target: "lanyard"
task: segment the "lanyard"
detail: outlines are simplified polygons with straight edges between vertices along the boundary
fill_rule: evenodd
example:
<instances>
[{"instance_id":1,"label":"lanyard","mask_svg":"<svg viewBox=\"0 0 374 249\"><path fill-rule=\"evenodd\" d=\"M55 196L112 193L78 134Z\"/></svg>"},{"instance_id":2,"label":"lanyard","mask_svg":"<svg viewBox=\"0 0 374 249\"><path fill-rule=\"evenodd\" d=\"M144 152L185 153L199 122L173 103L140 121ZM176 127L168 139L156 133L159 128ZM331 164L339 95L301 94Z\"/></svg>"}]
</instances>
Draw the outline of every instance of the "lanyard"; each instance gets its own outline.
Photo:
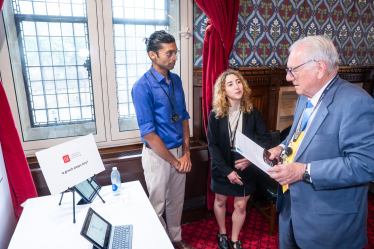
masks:
<instances>
[{"instance_id":1,"label":"lanyard","mask_svg":"<svg viewBox=\"0 0 374 249\"><path fill-rule=\"evenodd\" d=\"M318 107L322 101L326 94L331 88L333 85L339 78L338 74L336 74L329 84L327 86L321 95L318 101L314 107L309 117L309 119L312 117L312 116L314 112ZM298 138L301 132L301 130L304 130L309 122L309 120L308 120L304 126L305 127L301 127L302 120L305 109L298 122L298 124L296 130L293 136L293 141L295 142Z\"/></svg>"},{"instance_id":2,"label":"lanyard","mask_svg":"<svg viewBox=\"0 0 374 249\"><path fill-rule=\"evenodd\" d=\"M237 123L236 124L235 131L233 132L232 132L230 123L229 118L228 116L229 135L231 140L231 144L230 147L233 146L234 146L234 142L236 135L236 130L237 130L239 123L241 115L241 111L240 111Z\"/></svg>"},{"instance_id":3,"label":"lanyard","mask_svg":"<svg viewBox=\"0 0 374 249\"><path fill-rule=\"evenodd\" d=\"M175 115L174 102L175 102L174 91L174 86L172 82L171 77L170 78L170 84L172 84L173 90L173 104L171 101L169 97L169 96L165 90L162 86L160 82L158 81L150 69L149 71L153 77L160 85L160 86L169 100L170 103L173 111L174 116Z\"/></svg>"}]
</instances>

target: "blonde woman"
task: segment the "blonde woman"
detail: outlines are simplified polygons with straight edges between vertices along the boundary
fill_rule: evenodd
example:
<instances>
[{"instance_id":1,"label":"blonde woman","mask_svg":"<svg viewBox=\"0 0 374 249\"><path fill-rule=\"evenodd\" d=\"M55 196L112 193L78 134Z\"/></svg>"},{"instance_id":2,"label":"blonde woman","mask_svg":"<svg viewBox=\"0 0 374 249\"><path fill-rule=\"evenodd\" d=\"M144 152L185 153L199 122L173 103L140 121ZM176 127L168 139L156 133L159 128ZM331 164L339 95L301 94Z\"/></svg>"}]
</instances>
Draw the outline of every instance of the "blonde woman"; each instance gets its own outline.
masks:
<instances>
[{"instance_id":1,"label":"blonde woman","mask_svg":"<svg viewBox=\"0 0 374 249\"><path fill-rule=\"evenodd\" d=\"M251 98L251 90L250 90L241 74L237 71L229 69L221 74L217 80L214 87L213 108L210 114L207 133L208 137L209 149L212 158L211 167L211 190L216 193L214 205L214 211L219 227L219 231L217 237L219 248L233 248L238 249L242 248L241 242L239 241L238 237L246 215L246 204L250 196L255 190L255 180L253 176L251 162L244 158L235 151L235 138L236 130L240 131L249 138L255 141L255 134L257 134L259 145L268 149L271 145L271 136L257 108L252 105ZM225 224L226 206L226 201L229 196L234 196L234 211L232 215L232 234L229 242L227 237Z\"/></svg>"}]
</instances>

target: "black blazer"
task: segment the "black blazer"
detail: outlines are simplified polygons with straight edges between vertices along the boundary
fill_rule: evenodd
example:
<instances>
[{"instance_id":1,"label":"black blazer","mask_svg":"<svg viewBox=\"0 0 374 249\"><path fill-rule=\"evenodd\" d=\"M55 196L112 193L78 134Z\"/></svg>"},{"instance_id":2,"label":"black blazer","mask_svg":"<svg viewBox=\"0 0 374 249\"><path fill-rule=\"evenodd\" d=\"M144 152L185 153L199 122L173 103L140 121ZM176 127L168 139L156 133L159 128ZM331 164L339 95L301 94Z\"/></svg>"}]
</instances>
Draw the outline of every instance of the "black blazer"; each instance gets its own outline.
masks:
<instances>
[{"instance_id":1,"label":"black blazer","mask_svg":"<svg viewBox=\"0 0 374 249\"><path fill-rule=\"evenodd\" d=\"M250 167L249 167L242 171L235 168L231 163L231 158L230 141L228 127L228 116L216 119L215 114L212 110L209 116L209 120L207 132L208 146L212 161L211 162L211 178L216 181L229 181L227 177L232 171L236 171L244 179L249 179L253 178ZM265 149L270 149L272 139L270 134L259 111L256 107L253 107L251 114L243 113L242 133ZM255 134L257 134L258 139L255 139Z\"/></svg>"}]
</instances>

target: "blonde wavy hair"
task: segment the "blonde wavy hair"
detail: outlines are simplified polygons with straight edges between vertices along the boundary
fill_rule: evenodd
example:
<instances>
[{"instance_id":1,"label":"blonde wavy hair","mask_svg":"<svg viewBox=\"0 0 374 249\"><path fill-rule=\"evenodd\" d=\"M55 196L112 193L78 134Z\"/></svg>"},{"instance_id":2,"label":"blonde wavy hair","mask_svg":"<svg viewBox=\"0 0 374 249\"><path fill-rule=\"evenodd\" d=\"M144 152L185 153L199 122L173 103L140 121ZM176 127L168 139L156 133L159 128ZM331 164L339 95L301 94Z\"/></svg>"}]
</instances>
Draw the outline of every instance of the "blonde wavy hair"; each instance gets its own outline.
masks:
<instances>
[{"instance_id":1,"label":"blonde wavy hair","mask_svg":"<svg viewBox=\"0 0 374 249\"><path fill-rule=\"evenodd\" d=\"M214 94L212 103L213 107L212 111L216 114L215 118L223 118L229 114L229 101L228 101L225 89L226 79L227 75L234 75L238 77L243 86L243 95L240 102L240 110L244 113L251 113L253 109L253 104L251 100L251 90L246 83L246 82L241 73L237 71L232 69L228 69L219 76L215 83L214 88Z\"/></svg>"}]
</instances>

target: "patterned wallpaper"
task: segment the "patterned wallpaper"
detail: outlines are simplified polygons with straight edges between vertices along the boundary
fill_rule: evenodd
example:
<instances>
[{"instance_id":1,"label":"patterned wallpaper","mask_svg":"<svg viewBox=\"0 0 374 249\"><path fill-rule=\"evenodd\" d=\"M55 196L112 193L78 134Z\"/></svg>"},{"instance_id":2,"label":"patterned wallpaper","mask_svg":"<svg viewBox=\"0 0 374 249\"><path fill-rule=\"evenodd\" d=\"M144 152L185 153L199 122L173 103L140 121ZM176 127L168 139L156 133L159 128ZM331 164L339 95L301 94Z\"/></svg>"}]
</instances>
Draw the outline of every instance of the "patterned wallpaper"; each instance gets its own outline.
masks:
<instances>
[{"instance_id":1,"label":"patterned wallpaper","mask_svg":"<svg viewBox=\"0 0 374 249\"><path fill-rule=\"evenodd\" d=\"M273 67L286 65L287 54L289 46L301 37L318 34L330 36L339 53L341 66L363 66L374 65L374 0L240 0L239 13L233 49L229 61L230 67L258 67L262 66ZM194 65L202 68L202 50L207 21L210 20L195 3L194 8Z\"/></svg>"}]
</instances>

